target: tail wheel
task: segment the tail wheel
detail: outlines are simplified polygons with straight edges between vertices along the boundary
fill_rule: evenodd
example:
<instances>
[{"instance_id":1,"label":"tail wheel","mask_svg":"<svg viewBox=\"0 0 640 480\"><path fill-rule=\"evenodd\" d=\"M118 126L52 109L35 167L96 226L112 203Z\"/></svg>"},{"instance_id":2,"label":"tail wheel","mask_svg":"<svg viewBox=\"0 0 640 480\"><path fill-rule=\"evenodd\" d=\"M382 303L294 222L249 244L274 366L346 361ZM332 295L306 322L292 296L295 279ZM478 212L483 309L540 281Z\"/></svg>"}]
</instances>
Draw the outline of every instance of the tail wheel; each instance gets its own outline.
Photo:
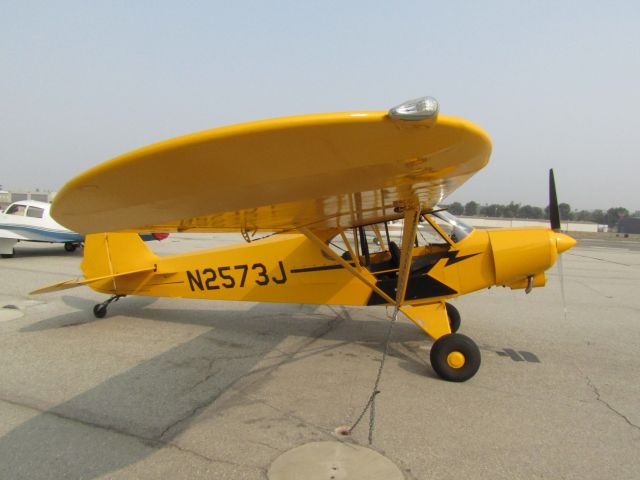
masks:
<instances>
[{"instance_id":1,"label":"tail wheel","mask_svg":"<svg viewBox=\"0 0 640 480\"><path fill-rule=\"evenodd\" d=\"M66 242L64 245L65 251L69 252L73 252L76 250L77 246L75 243L70 242Z\"/></svg>"},{"instance_id":2,"label":"tail wheel","mask_svg":"<svg viewBox=\"0 0 640 480\"><path fill-rule=\"evenodd\" d=\"M431 349L430 358L432 367L439 376L444 379L449 381L462 382L468 380L476 374L481 364L481 354L475 342L468 337L462 334L452 333L443 336L436 340Z\"/></svg>"},{"instance_id":3,"label":"tail wheel","mask_svg":"<svg viewBox=\"0 0 640 480\"><path fill-rule=\"evenodd\" d=\"M460 327L461 323L461 316L457 308L449 303L445 304L450 326L451 332L454 333L458 331Z\"/></svg>"}]
</instances>

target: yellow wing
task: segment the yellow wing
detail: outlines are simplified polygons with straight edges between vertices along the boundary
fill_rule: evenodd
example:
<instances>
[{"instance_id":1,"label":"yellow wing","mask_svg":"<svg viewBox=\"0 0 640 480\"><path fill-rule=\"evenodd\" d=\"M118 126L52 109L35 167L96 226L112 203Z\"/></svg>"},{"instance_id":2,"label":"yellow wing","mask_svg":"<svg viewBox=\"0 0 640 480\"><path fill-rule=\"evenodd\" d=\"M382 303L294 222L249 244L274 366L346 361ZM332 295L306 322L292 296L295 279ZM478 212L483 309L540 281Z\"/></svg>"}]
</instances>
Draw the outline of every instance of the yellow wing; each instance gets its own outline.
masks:
<instances>
[{"instance_id":1,"label":"yellow wing","mask_svg":"<svg viewBox=\"0 0 640 480\"><path fill-rule=\"evenodd\" d=\"M52 213L56 220L70 229L83 233L124 230L169 231L283 231L302 226L317 229L361 225L399 217L397 207L418 197L424 209L435 206L487 163L491 149L490 138L481 128L466 120L441 115L435 119L414 122L389 118L388 112L370 111L309 115L274 119L218 128L177 138L139 149L96 166L67 183L55 198Z\"/></svg>"}]
</instances>

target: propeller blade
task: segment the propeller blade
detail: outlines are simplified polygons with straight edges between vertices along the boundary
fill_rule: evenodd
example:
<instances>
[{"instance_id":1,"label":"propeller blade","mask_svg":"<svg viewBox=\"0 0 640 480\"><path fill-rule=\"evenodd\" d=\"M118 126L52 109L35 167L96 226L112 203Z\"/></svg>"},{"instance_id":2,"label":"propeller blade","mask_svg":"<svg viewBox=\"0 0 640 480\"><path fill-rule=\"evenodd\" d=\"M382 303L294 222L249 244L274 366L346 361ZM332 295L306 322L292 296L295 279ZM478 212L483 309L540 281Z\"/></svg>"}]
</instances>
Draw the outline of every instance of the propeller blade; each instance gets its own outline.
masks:
<instances>
[{"instance_id":1,"label":"propeller blade","mask_svg":"<svg viewBox=\"0 0 640 480\"><path fill-rule=\"evenodd\" d=\"M558 231L561 229L560 216L559 206L557 197L555 181L553 169L549 169L549 215L551 227L554 231Z\"/></svg>"}]
</instances>

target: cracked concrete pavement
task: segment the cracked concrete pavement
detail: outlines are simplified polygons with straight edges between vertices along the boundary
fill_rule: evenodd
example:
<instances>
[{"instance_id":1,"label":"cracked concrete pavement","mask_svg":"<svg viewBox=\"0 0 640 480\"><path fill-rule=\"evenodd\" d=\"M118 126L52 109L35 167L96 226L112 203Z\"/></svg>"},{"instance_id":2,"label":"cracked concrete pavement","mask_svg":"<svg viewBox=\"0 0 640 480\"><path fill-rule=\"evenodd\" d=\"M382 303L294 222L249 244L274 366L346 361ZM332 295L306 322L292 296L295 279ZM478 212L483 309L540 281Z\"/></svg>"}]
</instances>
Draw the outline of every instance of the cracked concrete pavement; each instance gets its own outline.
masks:
<instances>
[{"instance_id":1,"label":"cracked concrete pavement","mask_svg":"<svg viewBox=\"0 0 640 480\"><path fill-rule=\"evenodd\" d=\"M37 297L26 293L37 287L79 275L80 251L70 255L57 246L20 245L15 258L0 262L0 479L114 478L265 479L270 465L281 453L310 442L336 439L335 428L354 422L370 395L383 349L390 314L383 308L349 308L324 306L210 302L175 299L126 298L110 306L107 318L95 320L90 309L105 298L85 287ZM402 317L395 327L377 401L374 448L398 465L407 479L501 478L638 479L640 442L639 323L640 243L585 240L563 257L568 316L564 319L557 269L550 270L547 287L528 294L494 288L455 300L464 317L461 332L473 337L482 350L483 364L477 376L462 385L437 380L427 363L431 341ZM174 235L153 247L160 253L194 250L221 241L219 237ZM347 441L367 446L367 421L363 421Z\"/></svg>"}]
</instances>

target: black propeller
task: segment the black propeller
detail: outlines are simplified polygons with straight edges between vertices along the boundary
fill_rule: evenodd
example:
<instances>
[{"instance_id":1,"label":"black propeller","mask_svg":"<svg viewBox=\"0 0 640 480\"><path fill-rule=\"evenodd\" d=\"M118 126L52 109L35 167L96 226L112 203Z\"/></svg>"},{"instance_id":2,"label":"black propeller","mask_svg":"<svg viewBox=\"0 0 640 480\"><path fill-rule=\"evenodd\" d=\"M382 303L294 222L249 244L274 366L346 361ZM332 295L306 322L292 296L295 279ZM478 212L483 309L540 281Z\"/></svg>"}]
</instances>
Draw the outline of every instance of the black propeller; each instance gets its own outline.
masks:
<instances>
[{"instance_id":1,"label":"black propeller","mask_svg":"<svg viewBox=\"0 0 640 480\"><path fill-rule=\"evenodd\" d=\"M555 231L560 231L561 227L559 206L557 197L555 181L553 169L549 169L549 213L551 228Z\"/></svg>"},{"instance_id":2,"label":"black propeller","mask_svg":"<svg viewBox=\"0 0 640 480\"><path fill-rule=\"evenodd\" d=\"M553 169L549 169L549 214L551 227L555 232L559 232L561 229L560 214ZM562 255L558 255L557 262L560 281L561 292L563 307L564 317L565 321L567 317L567 310L564 283L564 277Z\"/></svg>"}]
</instances>

